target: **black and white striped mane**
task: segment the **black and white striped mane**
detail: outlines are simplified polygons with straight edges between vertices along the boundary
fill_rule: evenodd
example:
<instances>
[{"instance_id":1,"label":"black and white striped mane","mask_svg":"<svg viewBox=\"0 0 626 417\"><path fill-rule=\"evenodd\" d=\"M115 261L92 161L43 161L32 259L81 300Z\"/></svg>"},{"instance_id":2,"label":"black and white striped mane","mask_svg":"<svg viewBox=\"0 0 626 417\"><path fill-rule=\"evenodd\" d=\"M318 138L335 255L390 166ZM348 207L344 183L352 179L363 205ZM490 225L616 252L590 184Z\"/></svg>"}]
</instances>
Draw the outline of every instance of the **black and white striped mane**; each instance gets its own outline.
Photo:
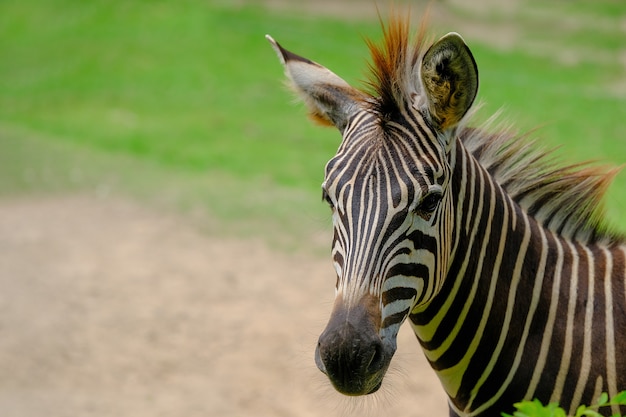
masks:
<instances>
[{"instance_id":1,"label":"black and white striped mane","mask_svg":"<svg viewBox=\"0 0 626 417\"><path fill-rule=\"evenodd\" d=\"M464 145L522 209L545 227L566 238L584 243L602 242L606 243L618 239L617 235L609 230L604 222L603 198L605 193L619 169L585 163L566 165L559 163L553 152L542 149L535 140L531 140L525 136L519 136L507 129L496 129L463 127L457 132Z\"/></svg>"}]
</instances>

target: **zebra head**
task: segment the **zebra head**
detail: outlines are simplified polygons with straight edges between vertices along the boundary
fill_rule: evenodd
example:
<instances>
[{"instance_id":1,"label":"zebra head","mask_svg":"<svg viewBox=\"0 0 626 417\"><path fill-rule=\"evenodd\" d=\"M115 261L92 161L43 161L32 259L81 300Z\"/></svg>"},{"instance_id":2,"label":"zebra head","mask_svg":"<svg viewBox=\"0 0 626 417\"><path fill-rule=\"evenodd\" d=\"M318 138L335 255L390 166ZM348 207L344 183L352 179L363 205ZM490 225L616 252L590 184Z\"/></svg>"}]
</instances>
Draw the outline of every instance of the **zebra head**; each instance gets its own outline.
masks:
<instances>
[{"instance_id":1,"label":"zebra head","mask_svg":"<svg viewBox=\"0 0 626 417\"><path fill-rule=\"evenodd\" d=\"M470 107L477 92L478 76L474 59L460 36L454 33L448 34L435 43L424 53L419 46L411 48L393 40L403 38L388 32L383 48L370 44L373 60L373 94L354 88L325 67L286 50L268 36L284 67L292 86L304 101L315 120L338 128L343 137L338 153L327 163L322 196L331 207L334 229L332 256L337 276L335 301L331 317L319 340L315 356L317 365L329 378L337 390L348 395L362 395L378 391L396 348L396 337L400 326L411 312L427 304L436 294L445 276L452 230L450 185L454 150L454 129ZM408 24L398 24L387 29L392 32L408 30Z\"/></svg>"}]
</instances>

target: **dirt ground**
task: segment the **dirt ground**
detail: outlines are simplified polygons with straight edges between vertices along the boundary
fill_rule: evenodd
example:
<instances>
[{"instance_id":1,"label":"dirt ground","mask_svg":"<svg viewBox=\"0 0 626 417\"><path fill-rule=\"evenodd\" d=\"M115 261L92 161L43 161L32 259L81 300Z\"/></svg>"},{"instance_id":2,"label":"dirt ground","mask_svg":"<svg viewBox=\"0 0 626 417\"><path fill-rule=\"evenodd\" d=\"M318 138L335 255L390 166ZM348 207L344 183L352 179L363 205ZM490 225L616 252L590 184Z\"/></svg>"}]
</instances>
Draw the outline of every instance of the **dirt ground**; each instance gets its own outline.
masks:
<instances>
[{"instance_id":1,"label":"dirt ground","mask_svg":"<svg viewBox=\"0 0 626 417\"><path fill-rule=\"evenodd\" d=\"M381 394L352 400L337 394L314 365L313 354L317 337L325 325L332 303L334 278L329 259L290 254L271 249L259 241L217 237L201 231L189 220L126 200L75 195L0 199L0 415L4 417L67 416L326 416L374 415L383 416L446 416L446 402L433 372L429 369L408 326L401 332L398 350Z\"/></svg>"}]
</instances>

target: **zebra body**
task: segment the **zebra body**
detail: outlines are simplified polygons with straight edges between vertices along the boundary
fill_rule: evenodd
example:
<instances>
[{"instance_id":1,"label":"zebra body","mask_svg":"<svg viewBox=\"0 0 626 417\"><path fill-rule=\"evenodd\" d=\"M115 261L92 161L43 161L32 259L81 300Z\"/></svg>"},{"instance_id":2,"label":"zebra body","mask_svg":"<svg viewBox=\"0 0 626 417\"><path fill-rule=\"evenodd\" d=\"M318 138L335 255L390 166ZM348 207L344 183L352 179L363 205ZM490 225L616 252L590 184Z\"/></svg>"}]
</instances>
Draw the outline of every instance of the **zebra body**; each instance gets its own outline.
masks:
<instances>
[{"instance_id":1,"label":"zebra body","mask_svg":"<svg viewBox=\"0 0 626 417\"><path fill-rule=\"evenodd\" d=\"M595 208L615 171L606 173L597 168L566 167L554 169L543 155L532 151L532 143L505 130L494 133L465 126L463 119L473 102L478 86L478 73L471 53L458 34L449 34L424 51L423 30L411 46L407 21L394 20L386 29L383 48L371 44L374 95L353 88L326 68L283 49L269 37L294 87L307 104L314 120L336 126L344 137L337 153L327 164L323 188L324 198L332 208L334 231L332 254L337 276L335 304L328 325L320 337L316 353L317 366L326 373L337 390L348 395L370 394L379 388L394 353L399 326L408 318L426 355L448 395L450 416L496 416L524 398L558 402L571 412L581 403L592 403L602 391L613 395L626 388L626 247L621 238L602 231Z\"/></svg>"}]
</instances>

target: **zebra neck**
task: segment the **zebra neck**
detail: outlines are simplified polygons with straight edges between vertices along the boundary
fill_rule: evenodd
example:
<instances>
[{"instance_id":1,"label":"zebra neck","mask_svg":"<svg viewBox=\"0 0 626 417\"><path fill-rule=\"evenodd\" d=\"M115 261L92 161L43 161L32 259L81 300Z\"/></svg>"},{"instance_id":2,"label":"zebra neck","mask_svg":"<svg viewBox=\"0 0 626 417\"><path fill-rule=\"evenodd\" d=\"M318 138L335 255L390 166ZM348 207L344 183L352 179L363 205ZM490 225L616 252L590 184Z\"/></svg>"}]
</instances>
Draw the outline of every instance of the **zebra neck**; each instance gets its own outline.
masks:
<instances>
[{"instance_id":1,"label":"zebra neck","mask_svg":"<svg viewBox=\"0 0 626 417\"><path fill-rule=\"evenodd\" d=\"M488 338L497 340L497 334L503 325L510 325L511 313L507 293L513 289L511 285L519 285L522 272L521 260L525 259L534 248L541 232L533 229L531 219L524 215L474 159L462 149L457 150L452 184L453 210L460 215L453 216L452 236L448 268L439 293L422 312L413 312L410 318L417 336L432 367L437 371L445 389L452 399L458 398L462 404L465 400L463 377L468 369L477 364L473 359L478 349L484 347L484 336L494 333ZM481 363L479 367L486 368L488 364ZM517 252L517 257L506 256ZM476 369L481 374L485 369Z\"/></svg>"},{"instance_id":2,"label":"zebra neck","mask_svg":"<svg viewBox=\"0 0 626 417\"><path fill-rule=\"evenodd\" d=\"M458 415L476 415L487 410L501 412L522 396L531 398L544 396L543 401L568 398L573 403L580 399L585 386L568 388L561 370L542 371L549 366L550 340L585 339L585 327L580 325L580 335L565 336L566 329L574 328L572 321L577 302L592 313L583 316L590 328L593 322L594 298L590 294L601 289L599 285L593 286L593 275L601 272L609 283L612 275L620 275L621 285L620 297L626 297L623 278L626 249L622 246L592 247L564 240L542 226L520 208L477 162L472 156L461 149L457 154L452 184L453 208L455 212L448 267L439 292L428 305L411 313L410 320L427 358L439 377ZM567 306L568 314L557 314L555 298ZM587 351L588 358L577 359L583 368L592 362L591 352ZM558 389L547 394L540 389L543 385ZM598 267L595 257L603 259L605 267ZM547 331L550 336L545 343L542 338ZM530 367L528 361L536 361Z\"/></svg>"}]
</instances>

